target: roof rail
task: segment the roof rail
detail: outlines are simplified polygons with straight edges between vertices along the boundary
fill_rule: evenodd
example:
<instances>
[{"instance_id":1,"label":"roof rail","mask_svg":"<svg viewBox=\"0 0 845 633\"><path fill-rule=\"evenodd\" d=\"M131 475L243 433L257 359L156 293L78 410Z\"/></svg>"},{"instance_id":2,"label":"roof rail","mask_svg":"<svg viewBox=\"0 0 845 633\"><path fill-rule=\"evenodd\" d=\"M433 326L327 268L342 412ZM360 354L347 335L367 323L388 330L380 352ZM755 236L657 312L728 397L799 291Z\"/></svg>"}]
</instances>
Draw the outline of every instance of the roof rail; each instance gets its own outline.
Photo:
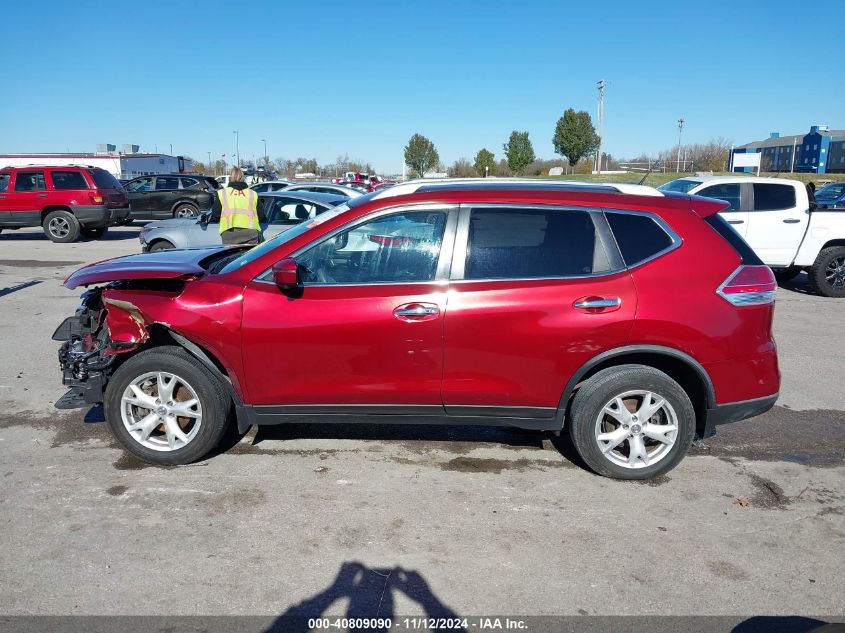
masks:
<instances>
[{"instance_id":1,"label":"roof rail","mask_svg":"<svg viewBox=\"0 0 845 633\"><path fill-rule=\"evenodd\" d=\"M664 193L652 187L635 184L574 181L520 178L506 178L488 177L486 178L454 178L432 179L418 179L398 184L378 192L370 199L380 199L404 195L441 188L470 188L474 187L485 188L505 187L510 188L579 189L602 191L609 191L622 194L658 197L663 197Z\"/></svg>"}]
</instances>

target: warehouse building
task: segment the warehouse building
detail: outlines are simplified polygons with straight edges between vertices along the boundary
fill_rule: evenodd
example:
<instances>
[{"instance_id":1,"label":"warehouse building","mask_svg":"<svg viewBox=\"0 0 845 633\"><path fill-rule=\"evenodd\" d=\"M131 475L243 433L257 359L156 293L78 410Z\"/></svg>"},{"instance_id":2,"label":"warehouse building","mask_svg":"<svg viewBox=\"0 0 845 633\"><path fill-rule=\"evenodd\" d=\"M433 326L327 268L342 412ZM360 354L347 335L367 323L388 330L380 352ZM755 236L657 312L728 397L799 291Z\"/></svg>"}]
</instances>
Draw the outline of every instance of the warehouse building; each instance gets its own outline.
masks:
<instances>
[{"instance_id":1,"label":"warehouse building","mask_svg":"<svg viewBox=\"0 0 845 633\"><path fill-rule=\"evenodd\" d=\"M31 165L60 166L71 165L81 165L99 167L108 171L120 179L129 179L145 175L181 173L189 173L193 171L193 165L191 159L185 157L154 153L140 153L138 145L124 145L121 151L116 151L116 145L98 145L98 151L94 153L72 153L22 154L0 155L0 167L17 167Z\"/></svg>"},{"instance_id":2,"label":"warehouse building","mask_svg":"<svg viewBox=\"0 0 845 633\"><path fill-rule=\"evenodd\" d=\"M733 154L750 153L760 153L760 170L768 172L841 173L845 173L845 130L831 130L826 126L812 126L808 134L800 135L782 136L778 133L772 133L767 139L750 143L734 148ZM735 167L733 171L747 172L755 169L751 167Z\"/></svg>"}]
</instances>

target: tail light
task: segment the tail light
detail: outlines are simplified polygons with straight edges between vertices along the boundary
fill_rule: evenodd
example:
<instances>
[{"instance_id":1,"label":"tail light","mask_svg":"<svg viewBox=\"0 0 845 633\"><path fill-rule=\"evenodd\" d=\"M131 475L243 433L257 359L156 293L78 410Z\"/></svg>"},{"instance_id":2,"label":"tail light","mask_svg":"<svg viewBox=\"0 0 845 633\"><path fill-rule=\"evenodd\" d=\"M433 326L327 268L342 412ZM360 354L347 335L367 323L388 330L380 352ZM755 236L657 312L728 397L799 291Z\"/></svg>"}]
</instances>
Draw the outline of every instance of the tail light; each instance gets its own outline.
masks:
<instances>
[{"instance_id":1,"label":"tail light","mask_svg":"<svg viewBox=\"0 0 845 633\"><path fill-rule=\"evenodd\" d=\"M748 266L742 265L716 290L718 294L734 305L739 306L760 305L774 303L777 285L773 272L768 266Z\"/></svg>"},{"instance_id":2,"label":"tail light","mask_svg":"<svg viewBox=\"0 0 845 633\"><path fill-rule=\"evenodd\" d=\"M104 198L102 192L98 191L89 191L88 195L90 200L92 204L100 205L104 203Z\"/></svg>"}]
</instances>

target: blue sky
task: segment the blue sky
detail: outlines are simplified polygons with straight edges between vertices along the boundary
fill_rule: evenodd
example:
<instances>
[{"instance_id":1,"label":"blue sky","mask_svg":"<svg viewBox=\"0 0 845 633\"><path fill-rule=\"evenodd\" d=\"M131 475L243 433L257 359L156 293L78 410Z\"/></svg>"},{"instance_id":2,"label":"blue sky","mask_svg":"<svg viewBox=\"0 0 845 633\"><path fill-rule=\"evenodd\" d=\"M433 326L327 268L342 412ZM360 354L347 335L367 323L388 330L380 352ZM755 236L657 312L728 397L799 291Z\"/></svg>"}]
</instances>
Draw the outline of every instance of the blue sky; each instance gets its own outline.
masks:
<instances>
[{"instance_id":1,"label":"blue sky","mask_svg":"<svg viewBox=\"0 0 845 633\"><path fill-rule=\"evenodd\" d=\"M264 137L271 157L312 157L329 164L341 153L371 161L380 172L400 172L403 146L415 131L432 139L446 164L486 146L499 157L511 130L529 130L538 157L554 158L551 140L555 123L568 106L596 114L596 80L607 80L604 150L619 158L660 151L677 143L677 118L685 117L684 141L703 142L720 135L738 144L765 137L771 132L800 133L817 123L845 129L845 94L837 30L845 20L845 3L840 0L802 2L771 0L759 3L709 2L439 2L180 2L55 2L4 2L4 32L0 45L6 75L0 90L0 152L93 151L97 143L137 143L145 150L170 151L203 160L235 153L235 129L240 132L241 158L262 155Z\"/></svg>"}]
</instances>

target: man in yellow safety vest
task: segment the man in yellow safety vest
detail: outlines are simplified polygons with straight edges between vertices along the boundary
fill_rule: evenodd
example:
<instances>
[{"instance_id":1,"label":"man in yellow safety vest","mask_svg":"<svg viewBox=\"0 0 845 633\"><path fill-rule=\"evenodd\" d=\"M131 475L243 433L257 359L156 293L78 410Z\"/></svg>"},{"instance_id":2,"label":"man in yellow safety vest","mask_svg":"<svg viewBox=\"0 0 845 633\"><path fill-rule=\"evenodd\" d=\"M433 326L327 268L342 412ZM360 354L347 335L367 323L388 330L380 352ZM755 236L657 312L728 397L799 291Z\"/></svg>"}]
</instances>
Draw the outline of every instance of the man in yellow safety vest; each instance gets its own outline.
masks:
<instances>
[{"instance_id":1,"label":"man in yellow safety vest","mask_svg":"<svg viewBox=\"0 0 845 633\"><path fill-rule=\"evenodd\" d=\"M216 218L219 205L219 228L222 239L223 245L252 244L259 244L262 240L262 235L259 223L258 204L258 194L245 183L243 171L237 167L233 167L230 173L228 185L217 191L217 199L212 215L212 220Z\"/></svg>"}]
</instances>

